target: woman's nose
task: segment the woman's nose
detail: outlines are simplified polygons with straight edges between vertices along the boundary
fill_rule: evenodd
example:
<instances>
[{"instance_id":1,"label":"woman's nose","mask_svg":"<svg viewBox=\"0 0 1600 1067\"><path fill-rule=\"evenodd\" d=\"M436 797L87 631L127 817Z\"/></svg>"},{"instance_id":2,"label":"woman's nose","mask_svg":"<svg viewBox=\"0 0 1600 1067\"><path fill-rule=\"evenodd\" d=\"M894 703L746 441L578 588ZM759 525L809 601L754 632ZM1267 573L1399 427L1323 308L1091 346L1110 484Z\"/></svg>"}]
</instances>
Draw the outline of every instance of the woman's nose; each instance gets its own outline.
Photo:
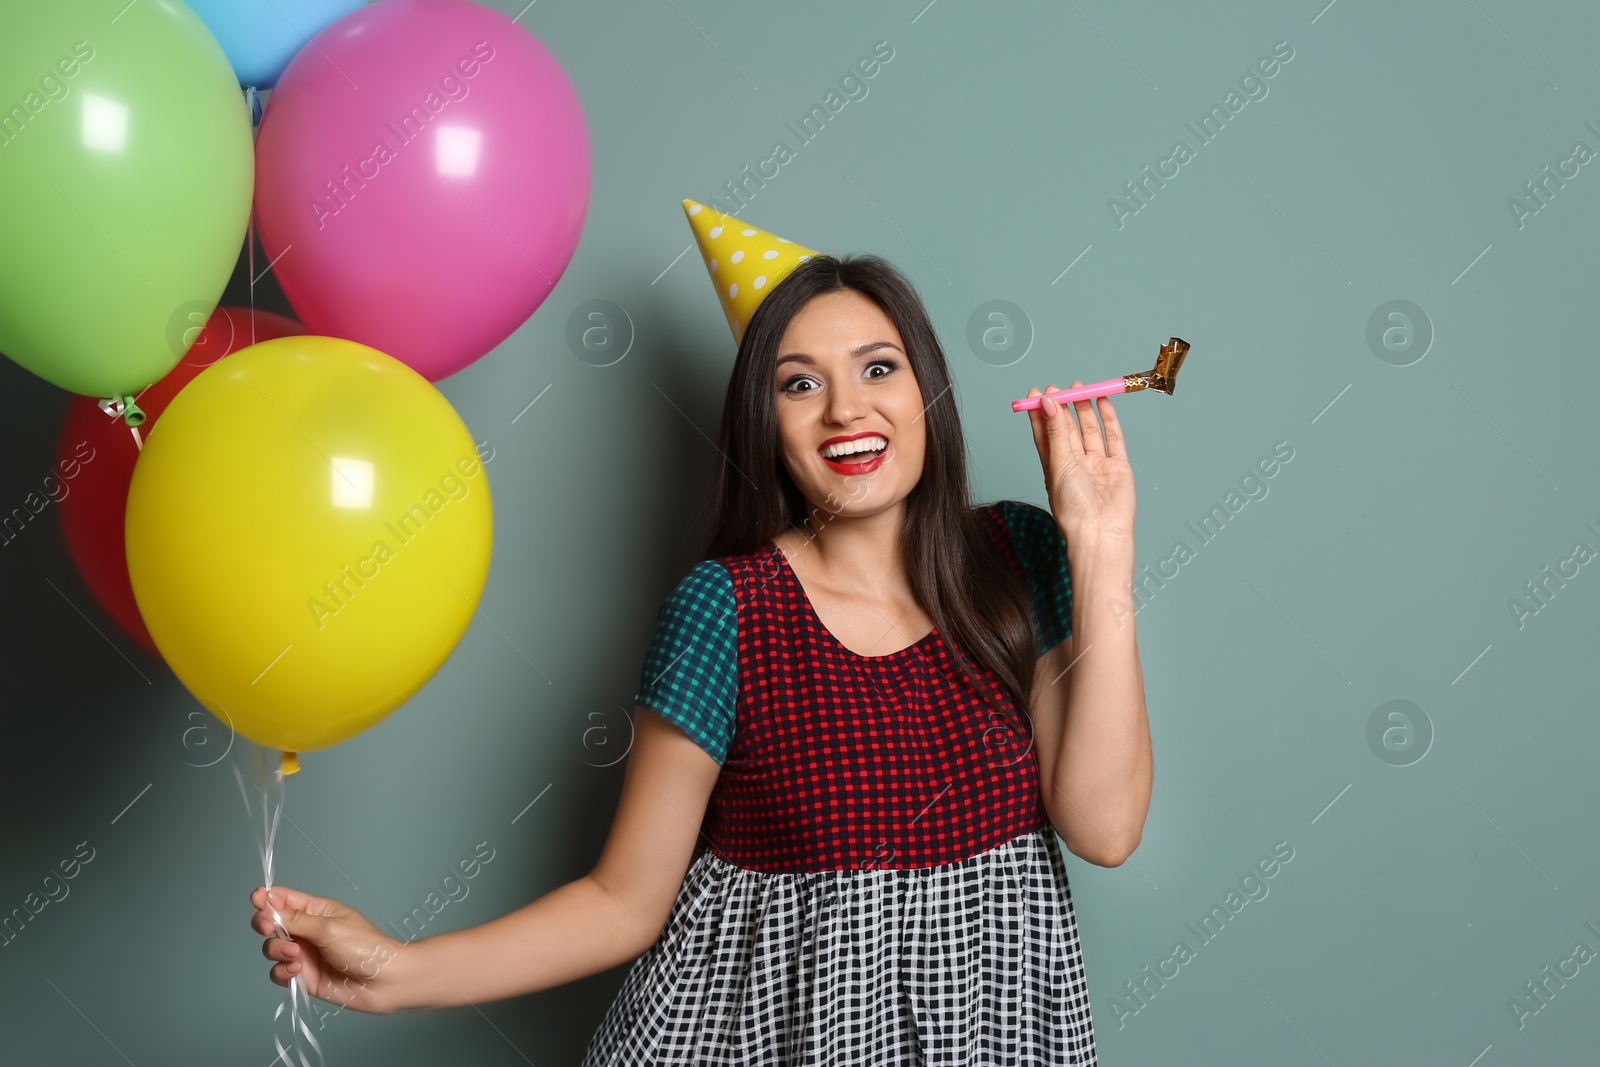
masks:
<instances>
[{"instance_id":1,"label":"woman's nose","mask_svg":"<svg viewBox=\"0 0 1600 1067\"><path fill-rule=\"evenodd\" d=\"M830 389L827 406L827 414L831 423L846 424L852 421L864 411L864 405L853 383L835 384Z\"/></svg>"}]
</instances>

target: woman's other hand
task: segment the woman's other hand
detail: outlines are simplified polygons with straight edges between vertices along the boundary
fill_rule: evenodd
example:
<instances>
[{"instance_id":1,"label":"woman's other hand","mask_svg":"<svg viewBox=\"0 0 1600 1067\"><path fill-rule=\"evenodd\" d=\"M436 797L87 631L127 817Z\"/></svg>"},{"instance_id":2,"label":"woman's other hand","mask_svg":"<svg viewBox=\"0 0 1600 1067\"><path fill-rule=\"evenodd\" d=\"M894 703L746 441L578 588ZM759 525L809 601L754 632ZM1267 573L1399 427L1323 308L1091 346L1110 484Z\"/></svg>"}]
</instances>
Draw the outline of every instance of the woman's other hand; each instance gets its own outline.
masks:
<instances>
[{"instance_id":1,"label":"woman's other hand","mask_svg":"<svg viewBox=\"0 0 1600 1067\"><path fill-rule=\"evenodd\" d=\"M276 985L287 986L292 978L299 977L309 995L362 1012L380 1014L395 1011L396 963L407 944L385 934L359 913L330 898L315 897L280 885L270 889L258 888L249 896L254 909L250 927L265 938L262 954L274 962L268 975ZM277 926L281 924L294 941L277 936Z\"/></svg>"},{"instance_id":2,"label":"woman's other hand","mask_svg":"<svg viewBox=\"0 0 1600 1067\"><path fill-rule=\"evenodd\" d=\"M1133 475L1119 421L1108 397L1073 402L1077 419L1047 396L1038 408L1029 410L1030 425L1044 471L1050 508L1069 545L1092 544L1108 540L1132 543L1136 501ZM1028 396L1041 395L1041 390L1034 386ZM1044 392L1057 391L1052 382Z\"/></svg>"}]
</instances>

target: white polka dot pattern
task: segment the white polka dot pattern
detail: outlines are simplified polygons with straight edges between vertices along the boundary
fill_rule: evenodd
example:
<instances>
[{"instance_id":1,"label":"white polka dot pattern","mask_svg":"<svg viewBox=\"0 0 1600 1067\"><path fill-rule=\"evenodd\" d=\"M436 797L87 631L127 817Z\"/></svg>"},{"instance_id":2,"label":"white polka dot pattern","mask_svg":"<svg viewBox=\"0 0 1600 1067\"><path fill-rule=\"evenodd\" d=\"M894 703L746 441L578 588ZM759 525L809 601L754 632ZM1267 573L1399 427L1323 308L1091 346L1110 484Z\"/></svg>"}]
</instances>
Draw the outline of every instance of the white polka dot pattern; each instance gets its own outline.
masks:
<instances>
[{"instance_id":1,"label":"white polka dot pattern","mask_svg":"<svg viewBox=\"0 0 1600 1067\"><path fill-rule=\"evenodd\" d=\"M742 331L767 293L799 263L808 260L816 254L813 250L757 228L691 200L684 200L683 205L704 262L737 343L742 340Z\"/></svg>"}]
</instances>

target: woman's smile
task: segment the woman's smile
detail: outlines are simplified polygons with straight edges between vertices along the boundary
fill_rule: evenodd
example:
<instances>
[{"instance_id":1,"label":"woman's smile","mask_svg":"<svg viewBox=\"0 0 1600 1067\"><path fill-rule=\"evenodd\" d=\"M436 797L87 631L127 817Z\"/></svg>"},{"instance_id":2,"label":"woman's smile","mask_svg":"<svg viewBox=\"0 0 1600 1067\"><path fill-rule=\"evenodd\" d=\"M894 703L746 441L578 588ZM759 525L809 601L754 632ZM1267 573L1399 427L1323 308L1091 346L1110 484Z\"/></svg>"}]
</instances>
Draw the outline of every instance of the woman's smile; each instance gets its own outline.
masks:
<instances>
[{"instance_id":1,"label":"woman's smile","mask_svg":"<svg viewBox=\"0 0 1600 1067\"><path fill-rule=\"evenodd\" d=\"M853 435L829 437L817 450L824 463L835 472L846 475L865 474L878 469L887 457L889 442L887 436L873 431L864 431Z\"/></svg>"}]
</instances>

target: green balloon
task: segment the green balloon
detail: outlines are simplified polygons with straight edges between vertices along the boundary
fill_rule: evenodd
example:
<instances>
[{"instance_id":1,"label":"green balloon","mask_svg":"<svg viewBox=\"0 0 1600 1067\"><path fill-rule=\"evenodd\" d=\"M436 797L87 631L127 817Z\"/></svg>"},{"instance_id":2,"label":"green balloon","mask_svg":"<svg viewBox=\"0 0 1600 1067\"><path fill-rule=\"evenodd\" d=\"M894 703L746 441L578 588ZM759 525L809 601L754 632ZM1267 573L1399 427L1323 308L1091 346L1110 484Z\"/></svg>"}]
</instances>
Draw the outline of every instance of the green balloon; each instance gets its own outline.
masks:
<instances>
[{"instance_id":1,"label":"green balloon","mask_svg":"<svg viewBox=\"0 0 1600 1067\"><path fill-rule=\"evenodd\" d=\"M185 4L146 0L31 0L8 6L0 39L0 352L39 376L73 393L104 397L135 394L170 371L216 306L237 261L248 223L255 179L251 117L226 55L202 21Z\"/></svg>"}]
</instances>

